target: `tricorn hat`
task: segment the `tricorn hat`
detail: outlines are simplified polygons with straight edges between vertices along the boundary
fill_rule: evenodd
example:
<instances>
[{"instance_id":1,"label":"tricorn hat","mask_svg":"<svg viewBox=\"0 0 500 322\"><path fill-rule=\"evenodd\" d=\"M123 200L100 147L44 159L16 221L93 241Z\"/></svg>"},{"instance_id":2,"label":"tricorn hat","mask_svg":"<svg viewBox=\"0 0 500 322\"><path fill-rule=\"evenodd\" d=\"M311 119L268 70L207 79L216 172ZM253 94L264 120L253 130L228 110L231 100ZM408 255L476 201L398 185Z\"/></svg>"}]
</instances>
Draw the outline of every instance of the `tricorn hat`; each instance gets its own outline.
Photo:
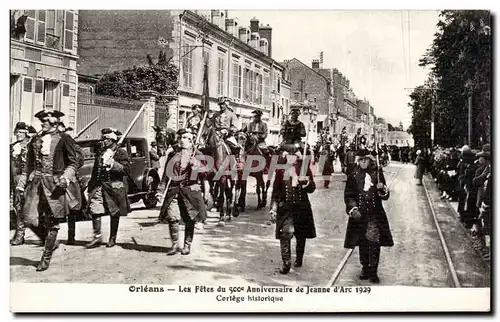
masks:
<instances>
[{"instance_id":1,"label":"tricorn hat","mask_svg":"<svg viewBox=\"0 0 500 322\"><path fill-rule=\"evenodd\" d=\"M62 112L57 110L51 109L43 109L35 114L35 117L41 119L48 116L59 118L64 116L65 114Z\"/></svg>"},{"instance_id":2,"label":"tricorn hat","mask_svg":"<svg viewBox=\"0 0 500 322\"><path fill-rule=\"evenodd\" d=\"M229 98L225 96L220 96L218 99L218 104L220 105L226 102L231 102L230 98Z\"/></svg>"},{"instance_id":3,"label":"tricorn hat","mask_svg":"<svg viewBox=\"0 0 500 322\"><path fill-rule=\"evenodd\" d=\"M189 128L182 128L177 131L177 135L181 136L182 135L187 133L192 134L193 134L192 130Z\"/></svg>"},{"instance_id":4,"label":"tricorn hat","mask_svg":"<svg viewBox=\"0 0 500 322\"><path fill-rule=\"evenodd\" d=\"M102 138L105 138L110 139L116 141L119 139L117 138L123 134L115 128L107 127L108 128L104 128L101 130Z\"/></svg>"},{"instance_id":5,"label":"tricorn hat","mask_svg":"<svg viewBox=\"0 0 500 322\"><path fill-rule=\"evenodd\" d=\"M15 127L14 132L23 132L28 134L32 134L36 133L36 129L32 126L24 122L18 122Z\"/></svg>"},{"instance_id":6,"label":"tricorn hat","mask_svg":"<svg viewBox=\"0 0 500 322\"><path fill-rule=\"evenodd\" d=\"M194 110L198 109L203 110L203 106L199 104L193 104L191 107L192 110Z\"/></svg>"},{"instance_id":7,"label":"tricorn hat","mask_svg":"<svg viewBox=\"0 0 500 322\"><path fill-rule=\"evenodd\" d=\"M376 161L376 151L370 151L366 149L359 149L356 154L357 157L362 158L368 158L373 161Z\"/></svg>"},{"instance_id":8,"label":"tricorn hat","mask_svg":"<svg viewBox=\"0 0 500 322\"><path fill-rule=\"evenodd\" d=\"M252 113L256 115L261 115L262 117L263 113L261 110L254 110Z\"/></svg>"}]
</instances>

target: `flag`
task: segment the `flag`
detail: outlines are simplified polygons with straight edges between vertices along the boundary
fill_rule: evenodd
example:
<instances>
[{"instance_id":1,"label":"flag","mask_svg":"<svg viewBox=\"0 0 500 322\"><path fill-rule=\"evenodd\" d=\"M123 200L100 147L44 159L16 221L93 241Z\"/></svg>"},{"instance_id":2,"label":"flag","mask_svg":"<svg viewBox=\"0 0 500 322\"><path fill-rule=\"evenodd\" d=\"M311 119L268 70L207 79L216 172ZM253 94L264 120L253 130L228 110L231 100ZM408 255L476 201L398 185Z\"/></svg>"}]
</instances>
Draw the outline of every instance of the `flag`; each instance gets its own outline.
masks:
<instances>
[{"instance_id":1,"label":"flag","mask_svg":"<svg viewBox=\"0 0 500 322\"><path fill-rule=\"evenodd\" d=\"M206 61L204 65L203 82L203 89L201 101L201 104L203 108L203 113L208 112L209 110L209 91L208 72L208 65Z\"/></svg>"}]
</instances>

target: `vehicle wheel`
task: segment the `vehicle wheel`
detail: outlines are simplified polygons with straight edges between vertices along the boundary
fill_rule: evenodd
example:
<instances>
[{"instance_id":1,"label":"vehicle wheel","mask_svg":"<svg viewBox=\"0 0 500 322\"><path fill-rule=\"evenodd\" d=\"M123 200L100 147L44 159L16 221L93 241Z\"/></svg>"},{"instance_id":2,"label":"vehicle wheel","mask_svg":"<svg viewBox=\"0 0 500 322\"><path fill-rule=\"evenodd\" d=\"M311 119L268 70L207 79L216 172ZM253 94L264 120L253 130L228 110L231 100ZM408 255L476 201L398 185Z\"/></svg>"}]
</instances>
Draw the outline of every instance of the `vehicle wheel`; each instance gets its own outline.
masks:
<instances>
[{"instance_id":1,"label":"vehicle wheel","mask_svg":"<svg viewBox=\"0 0 500 322\"><path fill-rule=\"evenodd\" d=\"M158 200L156 196L157 188L158 183L156 183L154 178L150 176L149 176L147 180L147 188L148 194L146 194L143 198L143 202L145 206L147 209L156 207L158 202Z\"/></svg>"}]
</instances>

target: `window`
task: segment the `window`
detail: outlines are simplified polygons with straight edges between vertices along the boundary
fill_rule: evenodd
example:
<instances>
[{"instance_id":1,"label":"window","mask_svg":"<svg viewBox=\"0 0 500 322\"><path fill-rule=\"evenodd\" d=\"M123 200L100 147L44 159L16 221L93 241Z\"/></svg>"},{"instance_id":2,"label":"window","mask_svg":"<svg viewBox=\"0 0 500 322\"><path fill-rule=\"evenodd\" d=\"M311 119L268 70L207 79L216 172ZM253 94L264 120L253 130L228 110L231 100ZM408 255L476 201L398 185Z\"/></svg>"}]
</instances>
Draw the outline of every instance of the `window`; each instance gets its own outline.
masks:
<instances>
[{"instance_id":1,"label":"window","mask_svg":"<svg viewBox=\"0 0 500 322\"><path fill-rule=\"evenodd\" d=\"M217 94L220 95L224 95L224 58L222 57L218 57L218 79Z\"/></svg>"},{"instance_id":2,"label":"window","mask_svg":"<svg viewBox=\"0 0 500 322\"><path fill-rule=\"evenodd\" d=\"M253 103L255 100L255 76L254 72L250 70L249 72L249 76L250 90L248 102L249 102Z\"/></svg>"},{"instance_id":3,"label":"window","mask_svg":"<svg viewBox=\"0 0 500 322\"><path fill-rule=\"evenodd\" d=\"M255 103L260 104L262 104L262 91L263 87L262 80L262 75L260 74L256 74L256 90Z\"/></svg>"},{"instance_id":4,"label":"window","mask_svg":"<svg viewBox=\"0 0 500 322\"><path fill-rule=\"evenodd\" d=\"M193 84L193 52L191 46L192 45L186 45L183 49L182 66L183 86L187 88L192 88Z\"/></svg>"},{"instance_id":5,"label":"window","mask_svg":"<svg viewBox=\"0 0 500 322\"><path fill-rule=\"evenodd\" d=\"M276 111L275 103L274 101L272 104L272 117L275 117L276 112L275 109Z\"/></svg>"},{"instance_id":6,"label":"window","mask_svg":"<svg viewBox=\"0 0 500 322\"><path fill-rule=\"evenodd\" d=\"M73 50L73 43L74 23L74 16L73 12L66 10L65 12L65 16L64 37L64 49Z\"/></svg>"},{"instance_id":7,"label":"window","mask_svg":"<svg viewBox=\"0 0 500 322\"><path fill-rule=\"evenodd\" d=\"M233 77L232 81L233 87L233 98L236 98L241 99L242 74L242 70L241 66L239 66L238 62L233 62Z\"/></svg>"},{"instance_id":8,"label":"window","mask_svg":"<svg viewBox=\"0 0 500 322\"><path fill-rule=\"evenodd\" d=\"M294 100L299 101L299 92L295 92L294 95Z\"/></svg>"},{"instance_id":9,"label":"window","mask_svg":"<svg viewBox=\"0 0 500 322\"><path fill-rule=\"evenodd\" d=\"M60 104L58 104L58 98L57 91L59 83L56 82L46 81L44 83L44 106L48 109L58 109L60 108ZM69 96L69 85L65 83L65 88L67 85L67 91L68 93L64 96Z\"/></svg>"},{"instance_id":10,"label":"window","mask_svg":"<svg viewBox=\"0 0 500 322\"><path fill-rule=\"evenodd\" d=\"M26 27L25 40L28 40L35 41L35 35L36 15L36 10L26 10L25 14L28 16L25 26Z\"/></svg>"},{"instance_id":11,"label":"window","mask_svg":"<svg viewBox=\"0 0 500 322\"><path fill-rule=\"evenodd\" d=\"M243 98L246 102L250 102L250 88L251 82L250 73L251 71L247 68L244 69L243 80Z\"/></svg>"},{"instance_id":12,"label":"window","mask_svg":"<svg viewBox=\"0 0 500 322\"><path fill-rule=\"evenodd\" d=\"M277 92L280 93L281 83L279 77L277 80Z\"/></svg>"},{"instance_id":13,"label":"window","mask_svg":"<svg viewBox=\"0 0 500 322\"><path fill-rule=\"evenodd\" d=\"M264 98L264 105L269 106L270 104L270 78L269 73L266 73L264 76L264 94L263 92Z\"/></svg>"},{"instance_id":14,"label":"window","mask_svg":"<svg viewBox=\"0 0 500 322\"><path fill-rule=\"evenodd\" d=\"M46 10L26 10L25 13L28 17L26 21L25 27L26 27L25 39L31 42L35 42L41 44L45 44L46 26Z\"/></svg>"},{"instance_id":15,"label":"window","mask_svg":"<svg viewBox=\"0 0 500 322\"><path fill-rule=\"evenodd\" d=\"M44 10L38 10L37 32L37 43L45 44L46 22L46 11Z\"/></svg>"}]
</instances>

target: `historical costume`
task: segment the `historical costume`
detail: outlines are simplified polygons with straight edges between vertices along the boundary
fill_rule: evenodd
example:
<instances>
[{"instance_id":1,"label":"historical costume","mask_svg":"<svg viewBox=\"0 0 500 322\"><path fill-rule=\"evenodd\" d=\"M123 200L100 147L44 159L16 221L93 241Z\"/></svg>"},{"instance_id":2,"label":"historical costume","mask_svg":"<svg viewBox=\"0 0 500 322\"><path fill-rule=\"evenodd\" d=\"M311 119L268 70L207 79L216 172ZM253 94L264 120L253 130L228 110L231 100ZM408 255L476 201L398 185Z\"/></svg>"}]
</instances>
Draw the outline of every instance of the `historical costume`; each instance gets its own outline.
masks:
<instances>
[{"instance_id":1,"label":"historical costume","mask_svg":"<svg viewBox=\"0 0 500 322\"><path fill-rule=\"evenodd\" d=\"M368 279L374 283L379 283L379 279L377 273L381 246L392 247L394 244L388 220L382 204L382 200L387 200L389 195L384 176L380 168L378 175L375 167L370 166L370 162L375 162L375 157L366 150L359 150L357 154L359 157L359 168L352 174L348 176L345 188L344 196L346 207L346 212L349 216L344 246L346 248L354 248L359 245L359 255L362 268L360 279Z\"/></svg>"},{"instance_id":2,"label":"historical costume","mask_svg":"<svg viewBox=\"0 0 500 322\"><path fill-rule=\"evenodd\" d=\"M150 148L149 153L151 164L151 168L152 168L158 171L160 167L160 156L158 155L156 142L152 142L151 145L151 150Z\"/></svg>"},{"instance_id":3,"label":"historical costume","mask_svg":"<svg viewBox=\"0 0 500 322\"><path fill-rule=\"evenodd\" d=\"M216 112L213 117L214 124L216 133L221 137L231 150L238 148L240 148L234 136L237 130L236 123L237 125L237 117L236 115L230 106L230 99L226 97L219 97L219 103L220 111Z\"/></svg>"},{"instance_id":4,"label":"historical costume","mask_svg":"<svg viewBox=\"0 0 500 322\"><path fill-rule=\"evenodd\" d=\"M415 175L414 176L416 180L417 178L417 185L422 185L422 180L425 169L425 159L423 155L421 150L417 150L416 155L415 163L416 167Z\"/></svg>"},{"instance_id":5,"label":"historical costume","mask_svg":"<svg viewBox=\"0 0 500 322\"><path fill-rule=\"evenodd\" d=\"M242 132L252 134L256 136L258 141L258 146L264 156L268 154L268 149L265 140L268 135L268 128L266 123L261 120L263 114L261 110L256 110L252 112L255 116L254 115L254 120L247 125L242 129Z\"/></svg>"},{"instance_id":6,"label":"historical costume","mask_svg":"<svg viewBox=\"0 0 500 322\"><path fill-rule=\"evenodd\" d=\"M76 178L76 173L79 167L80 161L78 157L76 143L70 136L57 130L58 119L64 115L62 112L54 110L43 110L34 115L42 121L42 131L31 140L28 146L26 165L17 185L18 191L25 191L25 202L23 208L23 212L25 216L25 224L33 227L44 240L45 246L41 260L36 271L43 271L48 269L55 246L60 222L67 216L70 210L77 211L81 209L81 205L76 197L81 194L80 186Z\"/></svg>"},{"instance_id":7,"label":"historical costume","mask_svg":"<svg viewBox=\"0 0 500 322\"><path fill-rule=\"evenodd\" d=\"M194 104L193 106L192 104L192 114L187 118L186 122L187 126L193 133L197 133L200 127L201 123L203 119L203 108L202 106L198 104Z\"/></svg>"},{"instance_id":8,"label":"historical costume","mask_svg":"<svg viewBox=\"0 0 500 322\"><path fill-rule=\"evenodd\" d=\"M11 211L13 211L15 216L15 227L16 231L14 236L10 243L15 246L24 244L25 229L24 222L24 217L22 211L24 200L23 194L16 191L17 184L26 164L28 145L30 139L36 132L35 128L23 122L20 122L15 125L14 134L17 140L10 145L11 175L11 202L12 206Z\"/></svg>"},{"instance_id":9,"label":"historical costume","mask_svg":"<svg viewBox=\"0 0 500 322\"><path fill-rule=\"evenodd\" d=\"M296 148L303 149L302 138L306 137L306 131L304 123L299 120L298 117L300 113L300 108L291 106L290 119L286 121L281 129L280 133L283 137L283 141L281 144L282 149L292 153Z\"/></svg>"},{"instance_id":10,"label":"historical costume","mask_svg":"<svg viewBox=\"0 0 500 322\"><path fill-rule=\"evenodd\" d=\"M295 236L297 242L296 247L296 256L295 267L301 267L303 263L303 258L305 249L306 239L316 237L316 232L312 210L308 194L315 192L315 184L311 170L308 167L306 176L299 177L303 160L296 160L300 153L286 155L287 162L290 166L288 170L277 170L276 177L273 186L271 206L271 220L276 222L275 238L280 240L280 248L283 265L279 273L286 274L290 271L291 265L291 239Z\"/></svg>"},{"instance_id":11,"label":"historical costume","mask_svg":"<svg viewBox=\"0 0 500 322\"><path fill-rule=\"evenodd\" d=\"M130 162L128 154L126 150L117 146L118 137L116 129L110 128L105 128L101 130L102 138L101 136L102 143L100 151L96 155L96 156L90 180L88 184L89 199L88 212L92 217L93 235L93 239L86 247L90 249L100 246L102 242L101 221L101 216L110 215L110 231L109 240L106 246L111 247L115 246L119 226L120 216L126 216L130 210L130 206L127 196L127 185L125 181L130 168Z\"/></svg>"},{"instance_id":12,"label":"historical costume","mask_svg":"<svg viewBox=\"0 0 500 322\"><path fill-rule=\"evenodd\" d=\"M334 171L335 153L335 151L333 145L330 140L326 140L320 147L319 151L320 157L324 155L325 161L325 162L323 166L322 173L323 176L331 176ZM330 179L325 179L324 182L324 188L329 188Z\"/></svg>"},{"instance_id":13,"label":"historical costume","mask_svg":"<svg viewBox=\"0 0 500 322\"><path fill-rule=\"evenodd\" d=\"M181 251L182 255L189 255L194 235L194 231L196 222L203 222L206 218L205 192L208 194L209 187L201 187L200 182L204 174L198 172L204 164L200 160L201 152L193 153L194 134L188 129L182 129L178 131L179 149L169 157L162 179L158 188L158 195L162 197L168 184L168 188L160 212L160 218L165 218L169 226L169 230L172 241L172 246L167 255L175 255L180 251L179 246L179 227L181 218L185 224L184 248Z\"/></svg>"},{"instance_id":14,"label":"historical costume","mask_svg":"<svg viewBox=\"0 0 500 322\"><path fill-rule=\"evenodd\" d=\"M354 138L355 151L359 150L360 149L365 149L366 147L367 140L365 136L361 134L361 128L358 128L357 133Z\"/></svg>"}]
</instances>

